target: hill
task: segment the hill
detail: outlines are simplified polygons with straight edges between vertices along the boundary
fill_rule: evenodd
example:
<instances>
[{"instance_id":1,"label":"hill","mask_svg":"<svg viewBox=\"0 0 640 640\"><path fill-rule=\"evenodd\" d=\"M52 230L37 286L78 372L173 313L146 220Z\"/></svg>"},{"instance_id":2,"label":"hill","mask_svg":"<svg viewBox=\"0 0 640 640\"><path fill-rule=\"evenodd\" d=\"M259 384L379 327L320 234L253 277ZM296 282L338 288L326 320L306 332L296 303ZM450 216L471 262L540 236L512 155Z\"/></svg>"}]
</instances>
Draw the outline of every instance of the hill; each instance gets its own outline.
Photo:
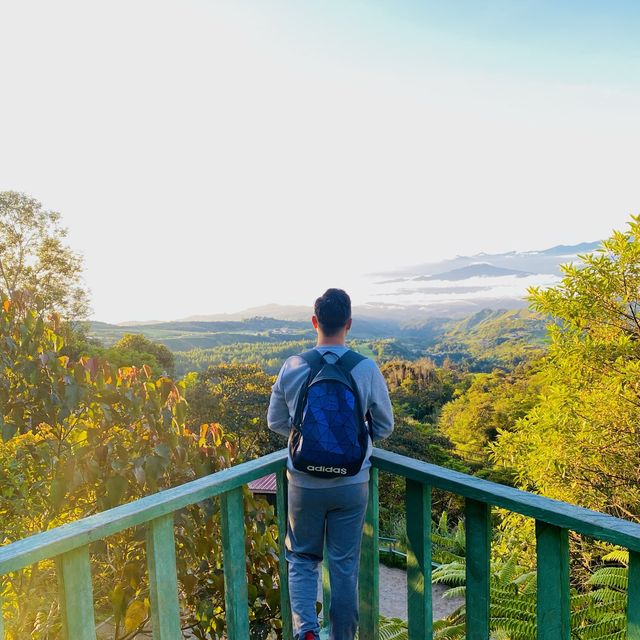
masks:
<instances>
[{"instance_id":1,"label":"hill","mask_svg":"<svg viewBox=\"0 0 640 640\"><path fill-rule=\"evenodd\" d=\"M440 365L447 359L474 370L489 370L495 367L507 368L543 348L545 343L545 321L526 310L499 310L485 309L462 318L420 317L393 320L354 316L354 327L349 336L351 346L381 362L394 358L411 359L427 356ZM131 327L94 322L90 328L90 336L108 346L120 339L125 333L140 333L153 340L165 345L175 353L178 372L182 374L192 370L199 370L220 362L236 362L257 363L270 372L276 372L284 358L314 345L316 335L309 322L263 317L259 316L240 320L163 322Z\"/></svg>"},{"instance_id":2,"label":"hill","mask_svg":"<svg viewBox=\"0 0 640 640\"><path fill-rule=\"evenodd\" d=\"M451 322L432 349L431 357L438 362L445 358L464 363L474 370L491 370L496 367L510 368L522 361L543 351L547 343L546 318L526 310L494 310L486 309L460 320Z\"/></svg>"}]
</instances>

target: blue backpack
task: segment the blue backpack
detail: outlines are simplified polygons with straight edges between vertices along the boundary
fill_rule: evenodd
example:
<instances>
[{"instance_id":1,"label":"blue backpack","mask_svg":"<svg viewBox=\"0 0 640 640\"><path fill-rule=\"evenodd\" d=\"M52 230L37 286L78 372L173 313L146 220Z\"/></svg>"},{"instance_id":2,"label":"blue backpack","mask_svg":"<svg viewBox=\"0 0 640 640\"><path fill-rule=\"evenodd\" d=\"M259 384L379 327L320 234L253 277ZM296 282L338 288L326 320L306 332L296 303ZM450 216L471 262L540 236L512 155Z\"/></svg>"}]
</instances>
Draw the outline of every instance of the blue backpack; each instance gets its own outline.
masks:
<instances>
[{"instance_id":1,"label":"blue backpack","mask_svg":"<svg viewBox=\"0 0 640 640\"><path fill-rule=\"evenodd\" d=\"M355 475L359 472L367 452L369 434L357 388L350 371L365 358L350 349L333 363L324 359L327 354L336 355L329 351L322 353L314 348L299 355L309 364L310 372L299 394L289 440L289 451L294 468L318 477L331 478Z\"/></svg>"}]
</instances>

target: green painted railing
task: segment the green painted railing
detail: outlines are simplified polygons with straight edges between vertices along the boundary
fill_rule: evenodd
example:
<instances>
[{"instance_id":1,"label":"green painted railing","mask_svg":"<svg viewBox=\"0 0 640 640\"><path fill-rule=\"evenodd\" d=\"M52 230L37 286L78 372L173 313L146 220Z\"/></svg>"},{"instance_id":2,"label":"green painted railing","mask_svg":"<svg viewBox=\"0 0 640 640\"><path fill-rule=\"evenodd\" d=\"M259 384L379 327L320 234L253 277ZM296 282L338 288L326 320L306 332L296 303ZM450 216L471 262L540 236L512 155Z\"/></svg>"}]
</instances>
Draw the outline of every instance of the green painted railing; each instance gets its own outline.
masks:
<instances>
[{"instance_id":1,"label":"green painted railing","mask_svg":"<svg viewBox=\"0 0 640 640\"><path fill-rule=\"evenodd\" d=\"M378 471L389 472L406 478L408 623L410 640L424 640L432 637L431 566L431 489L435 487L463 496L466 501L467 573L466 580L467 640L489 639L489 572L492 505L536 519L538 590L538 639L543 640L570 640L568 530L625 547L630 551L628 599L628 640L640 640L640 525L374 448L368 506L363 538L359 584L360 596L360 640L378 640L379 601L378 576ZM279 525L281 600L284 640L292 640L284 550L286 490L285 469L287 451L280 451L217 473L19 541L0 548L0 576L52 557L56 560L65 632L68 640L96 640L89 545L131 527L145 525L153 640L176 640L181 639L173 523L173 512L208 498L220 496L222 519L222 541L227 619L229 640L246 640L250 637L244 537L237 534L244 529L242 485L274 471L277 475L277 502ZM325 579L324 602L328 604L328 584ZM0 616L0 640L4 637Z\"/></svg>"}]
</instances>

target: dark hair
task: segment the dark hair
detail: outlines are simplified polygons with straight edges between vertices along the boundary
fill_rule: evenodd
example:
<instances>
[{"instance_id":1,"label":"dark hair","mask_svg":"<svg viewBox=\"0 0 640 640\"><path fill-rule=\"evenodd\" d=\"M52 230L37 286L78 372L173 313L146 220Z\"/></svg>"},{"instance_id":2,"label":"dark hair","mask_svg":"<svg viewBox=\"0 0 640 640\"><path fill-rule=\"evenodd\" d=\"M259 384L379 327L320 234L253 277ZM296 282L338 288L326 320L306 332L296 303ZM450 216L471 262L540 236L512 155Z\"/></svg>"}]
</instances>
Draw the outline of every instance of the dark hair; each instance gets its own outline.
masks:
<instances>
[{"instance_id":1,"label":"dark hair","mask_svg":"<svg viewBox=\"0 0 640 640\"><path fill-rule=\"evenodd\" d=\"M347 322L351 317L351 301L349 296L344 290L335 288L328 288L322 296L316 299L314 307L314 312L317 318L320 328L325 335L330 336L337 334L340 330L344 328Z\"/></svg>"}]
</instances>

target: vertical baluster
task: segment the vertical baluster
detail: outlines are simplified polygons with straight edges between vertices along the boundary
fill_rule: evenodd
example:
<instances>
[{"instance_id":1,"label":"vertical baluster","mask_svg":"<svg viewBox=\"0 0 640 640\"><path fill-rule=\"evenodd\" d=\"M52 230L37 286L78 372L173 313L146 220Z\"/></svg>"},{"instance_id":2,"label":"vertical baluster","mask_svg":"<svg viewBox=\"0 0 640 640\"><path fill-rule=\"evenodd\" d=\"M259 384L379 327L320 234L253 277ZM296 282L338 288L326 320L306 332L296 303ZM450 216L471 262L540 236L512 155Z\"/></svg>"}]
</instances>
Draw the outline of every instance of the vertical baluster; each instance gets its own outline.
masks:
<instances>
[{"instance_id":1,"label":"vertical baluster","mask_svg":"<svg viewBox=\"0 0 640 640\"><path fill-rule=\"evenodd\" d=\"M485 503L467 498L465 508L466 558L466 636L467 640L488 640L489 636L490 604L490 548L491 534L490 507Z\"/></svg>"},{"instance_id":2,"label":"vertical baluster","mask_svg":"<svg viewBox=\"0 0 640 640\"><path fill-rule=\"evenodd\" d=\"M409 640L427 640L432 638L432 620L431 551L431 487L411 480L406 480L406 520L408 544L407 555L408 620L408 634Z\"/></svg>"},{"instance_id":3,"label":"vertical baluster","mask_svg":"<svg viewBox=\"0 0 640 640\"><path fill-rule=\"evenodd\" d=\"M286 561L285 548L285 541L287 529L287 488L286 471L283 469L276 473L277 484L276 497L276 504L278 516L279 572L280 594L280 602L281 616L283 628L283 640L293 640L292 619L289 594L288 575L288 566Z\"/></svg>"},{"instance_id":4,"label":"vertical baluster","mask_svg":"<svg viewBox=\"0 0 640 640\"><path fill-rule=\"evenodd\" d=\"M331 597L329 566L327 549L325 544L323 553L322 572L322 628L329 630L329 616Z\"/></svg>"},{"instance_id":5,"label":"vertical baluster","mask_svg":"<svg viewBox=\"0 0 640 640\"><path fill-rule=\"evenodd\" d=\"M537 628L538 640L570 640L570 635L569 561L569 555L568 534L567 530L536 520L537 558Z\"/></svg>"},{"instance_id":6,"label":"vertical baluster","mask_svg":"<svg viewBox=\"0 0 640 640\"><path fill-rule=\"evenodd\" d=\"M629 551L628 583L627 625L627 640L640 640L640 552Z\"/></svg>"},{"instance_id":7,"label":"vertical baluster","mask_svg":"<svg viewBox=\"0 0 640 640\"><path fill-rule=\"evenodd\" d=\"M153 640L177 640L182 637L180 626L180 614L178 598L173 512L149 522L147 526L146 537L146 549L149 574L149 581Z\"/></svg>"},{"instance_id":8,"label":"vertical baluster","mask_svg":"<svg viewBox=\"0 0 640 640\"><path fill-rule=\"evenodd\" d=\"M372 467L370 471L369 496L363 535L359 579L359 607L360 613L359 640L378 640L379 634L379 562L378 545L379 523L378 486L378 469Z\"/></svg>"},{"instance_id":9,"label":"vertical baluster","mask_svg":"<svg viewBox=\"0 0 640 640\"><path fill-rule=\"evenodd\" d=\"M246 569L244 523L244 505L242 488L238 487L221 495L221 517L224 572L227 636L229 640L247 640L249 634L248 591Z\"/></svg>"},{"instance_id":10,"label":"vertical baluster","mask_svg":"<svg viewBox=\"0 0 640 640\"><path fill-rule=\"evenodd\" d=\"M92 581L88 546L83 546L66 553L56 559L57 563L60 601L66 640L96 640Z\"/></svg>"}]
</instances>

